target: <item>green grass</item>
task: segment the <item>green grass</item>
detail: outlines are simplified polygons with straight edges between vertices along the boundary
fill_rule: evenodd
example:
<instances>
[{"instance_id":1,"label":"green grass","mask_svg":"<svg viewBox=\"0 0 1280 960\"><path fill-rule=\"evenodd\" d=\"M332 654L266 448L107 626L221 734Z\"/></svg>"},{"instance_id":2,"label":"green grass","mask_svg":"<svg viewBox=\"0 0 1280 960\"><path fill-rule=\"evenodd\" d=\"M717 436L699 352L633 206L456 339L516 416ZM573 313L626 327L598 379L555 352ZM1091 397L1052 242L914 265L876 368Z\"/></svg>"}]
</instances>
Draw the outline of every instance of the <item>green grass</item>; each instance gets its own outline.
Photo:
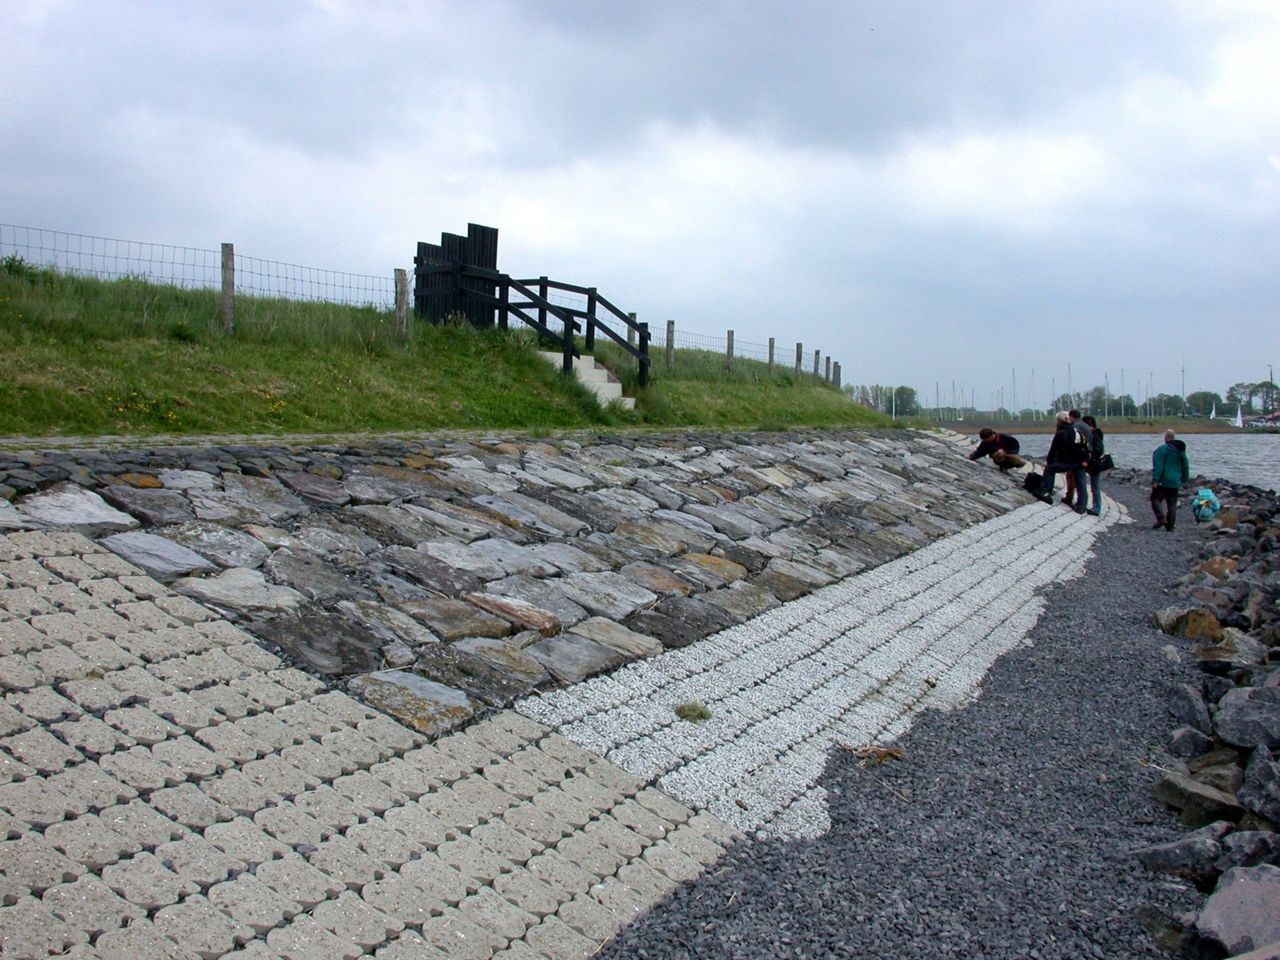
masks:
<instances>
[{"instance_id":1,"label":"green grass","mask_svg":"<svg viewBox=\"0 0 1280 960\"><path fill-rule=\"evenodd\" d=\"M66 275L8 258L0 263L0 435L71 436L106 434L327 433L502 428L534 431L635 425L739 427L848 426L882 422L829 387L788 373L769 377L764 364L738 360L731 374L723 371L723 358L705 351L679 351L676 367L668 372L658 354L650 387L639 392L636 412L601 407L586 390L534 355L533 337L414 322L408 337L400 337L391 314L371 308L237 297L235 337L221 332L216 291L186 290L131 278L109 281ZM606 361L634 388L635 370L616 350Z\"/></svg>"}]
</instances>

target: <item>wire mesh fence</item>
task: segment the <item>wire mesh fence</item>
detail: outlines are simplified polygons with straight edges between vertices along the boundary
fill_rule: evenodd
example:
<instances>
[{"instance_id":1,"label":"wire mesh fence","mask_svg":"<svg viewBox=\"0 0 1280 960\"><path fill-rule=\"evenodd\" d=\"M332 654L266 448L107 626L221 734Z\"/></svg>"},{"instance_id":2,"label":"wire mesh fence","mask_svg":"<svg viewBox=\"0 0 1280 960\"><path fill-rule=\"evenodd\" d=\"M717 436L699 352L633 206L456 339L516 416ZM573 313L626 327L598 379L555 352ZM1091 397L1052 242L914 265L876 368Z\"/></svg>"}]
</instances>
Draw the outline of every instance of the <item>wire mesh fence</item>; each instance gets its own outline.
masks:
<instances>
[{"instance_id":1,"label":"wire mesh fence","mask_svg":"<svg viewBox=\"0 0 1280 960\"><path fill-rule=\"evenodd\" d=\"M108 280L135 278L154 284L196 290L226 290L227 279L221 250L95 236L0 223L0 259L19 258L29 266L52 269L64 274ZM273 309L271 301L367 308L380 313L397 309L397 292L393 272L381 276L326 269L233 254L236 316L251 322L262 319ZM669 326L665 329L651 323L651 349L655 370L664 366L663 351L673 358L667 369L678 369L682 365L705 366L711 353L727 363L730 357L769 362L769 344L732 339L732 332L717 336ZM812 349L803 356L799 372L839 384L839 364L815 365ZM777 344L773 358L776 375L792 374L797 366L794 346ZM584 311L589 307L586 295L553 289L547 299L558 305ZM625 339L629 329L602 310L596 320ZM695 351L695 355L682 357L678 351Z\"/></svg>"}]
</instances>

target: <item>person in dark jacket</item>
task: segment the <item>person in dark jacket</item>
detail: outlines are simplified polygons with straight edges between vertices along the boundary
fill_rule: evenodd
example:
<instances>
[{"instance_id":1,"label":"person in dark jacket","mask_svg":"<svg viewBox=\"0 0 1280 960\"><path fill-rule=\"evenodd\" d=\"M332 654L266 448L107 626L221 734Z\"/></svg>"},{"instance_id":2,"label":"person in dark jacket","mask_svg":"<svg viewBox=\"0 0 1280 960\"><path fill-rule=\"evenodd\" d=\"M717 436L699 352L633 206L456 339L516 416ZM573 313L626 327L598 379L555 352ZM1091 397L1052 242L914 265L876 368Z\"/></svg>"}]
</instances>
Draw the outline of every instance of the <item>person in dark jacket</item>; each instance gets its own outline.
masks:
<instances>
[{"instance_id":1,"label":"person in dark jacket","mask_svg":"<svg viewBox=\"0 0 1280 960\"><path fill-rule=\"evenodd\" d=\"M1087 457L1077 439L1079 435L1071 422L1067 411L1060 411L1056 416L1056 430L1046 457L1046 467L1038 495L1039 499L1046 503L1053 503L1054 476L1059 473L1069 473L1074 477L1076 488L1082 492L1073 509L1078 513L1084 513L1083 492L1087 483L1087 476L1084 465Z\"/></svg>"},{"instance_id":2,"label":"person in dark jacket","mask_svg":"<svg viewBox=\"0 0 1280 960\"><path fill-rule=\"evenodd\" d=\"M1069 420L1078 435L1076 443L1083 447L1086 453L1086 458L1082 463L1087 473L1092 447L1092 440L1091 429L1083 419L1079 411L1072 409L1067 412ZM1087 492L1085 488L1076 486L1074 472L1068 472L1065 476L1065 492L1062 500L1064 504L1082 507L1086 505Z\"/></svg>"},{"instance_id":3,"label":"person in dark jacket","mask_svg":"<svg viewBox=\"0 0 1280 960\"><path fill-rule=\"evenodd\" d=\"M1163 444L1154 451L1151 502L1154 517L1153 530L1162 527L1171 532L1175 525L1177 498L1181 486L1190 480L1189 460L1185 452L1186 446L1184 442L1177 439L1174 430L1165 430Z\"/></svg>"},{"instance_id":4,"label":"person in dark jacket","mask_svg":"<svg viewBox=\"0 0 1280 960\"><path fill-rule=\"evenodd\" d=\"M1015 467L1024 466L1026 461L1018 455L1020 450L1019 441L1011 435L997 432L989 427L984 427L979 432L980 443L967 458L975 461L989 455L993 461L1003 472Z\"/></svg>"},{"instance_id":5,"label":"person in dark jacket","mask_svg":"<svg viewBox=\"0 0 1280 960\"><path fill-rule=\"evenodd\" d=\"M1091 431L1091 448L1089 462L1086 469L1088 474L1091 494L1091 502L1088 509L1089 513L1096 516L1101 515L1101 506L1100 479L1103 471L1101 465L1105 450L1105 440L1103 430L1097 426L1095 418L1091 416L1084 416L1082 421L1088 425Z\"/></svg>"}]
</instances>

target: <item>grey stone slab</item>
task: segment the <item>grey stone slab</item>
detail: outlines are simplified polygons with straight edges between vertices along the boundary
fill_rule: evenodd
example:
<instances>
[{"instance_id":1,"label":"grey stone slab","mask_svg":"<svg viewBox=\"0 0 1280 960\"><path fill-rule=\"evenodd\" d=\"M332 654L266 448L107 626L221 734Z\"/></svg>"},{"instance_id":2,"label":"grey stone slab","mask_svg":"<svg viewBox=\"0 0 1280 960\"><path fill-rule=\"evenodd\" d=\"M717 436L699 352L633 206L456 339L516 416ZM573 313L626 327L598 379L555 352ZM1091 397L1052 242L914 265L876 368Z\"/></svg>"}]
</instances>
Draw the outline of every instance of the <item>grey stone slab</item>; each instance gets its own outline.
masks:
<instances>
[{"instance_id":1,"label":"grey stone slab","mask_svg":"<svg viewBox=\"0 0 1280 960\"><path fill-rule=\"evenodd\" d=\"M312 600L360 599L373 600L374 593L360 584L352 577L313 554L282 549L274 552L263 565L263 569L275 580L297 591Z\"/></svg>"},{"instance_id":2,"label":"grey stone slab","mask_svg":"<svg viewBox=\"0 0 1280 960\"><path fill-rule=\"evenodd\" d=\"M496 670L508 676L512 681L524 684L530 688L549 682L551 678L543 666L523 649L494 638L480 637L468 637L454 642L454 647L483 660Z\"/></svg>"},{"instance_id":3,"label":"grey stone slab","mask_svg":"<svg viewBox=\"0 0 1280 960\"><path fill-rule=\"evenodd\" d=\"M306 602L305 596L290 588L269 583L261 572L244 568L230 568L215 576L203 578L189 577L179 579L172 584L175 591L215 607L248 615L261 614L272 615L296 610Z\"/></svg>"},{"instance_id":4,"label":"grey stone slab","mask_svg":"<svg viewBox=\"0 0 1280 960\"><path fill-rule=\"evenodd\" d=\"M141 569L158 581L169 582L179 577L199 573L211 572L217 569L213 563L194 551L163 537L139 531L129 531L104 538L100 541L105 547Z\"/></svg>"},{"instance_id":5,"label":"grey stone slab","mask_svg":"<svg viewBox=\"0 0 1280 960\"><path fill-rule=\"evenodd\" d=\"M570 629L572 633L585 637L630 659L652 656L661 652L664 648L661 642L652 637L638 633L614 621L601 617L592 617L577 624Z\"/></svg>"},{"instance_id":6,"label":"grey stone slab","mask_svg":"<svg viewBox=\"0 0 1280 960\"><path fill-rule=\"evenodd\" d=\"M429 522L451 537L466 542L489 537L497 537L525 543L530 538L519 527L500 515L488 510L460 505L436 497L405 505L406 509Z\"/></svg>"},{"instance_id":7,"label":"grey stone slab","mask_svg":"<svg viewBox=\"0 0 1280 960\"><path fill-rule=\"evenodd\" d=\"M527 552L539 561L552 566L559 572L566 573L601 572L611 568L602 559L588 552L581 550L569 543L553 541L529 546Z\"/></svg>"},{"instance_id":8,"label":"grey stone slab","mask_svg":"<svg viewBox=\"0 0 1280 960\"><path fill-rule=\"evenodd\" d=\"M587 530L588 526L585 522L545 503L515 492L510 492L499 495L483 495L472 498L472 502L524 527L552 536L572 537Z\"/></svg>"},{"instance_id":9,"label":"grey stone slab","mask_svg":"<svg viewBox=\"0 0 1280 960\"><path fill-rule=\"evenodd\" d=\"M439 642L439 638L425 626L404 612L386 604L369 600L344 600L334 605L334 611L358 624L385 644L402 642L413 648Z\"/></svg>"},{"instance_id":10,"label":"grey stone slab","mask_svg":"<svg viewBox=\"0 0 1280 960\"><path fill-rule=\"evenodd\" d=\"M308 508L304 502L275 480L234 473L223 473L221 490L189 490L188 494L196 514L200 519L233 524L256 523L270 525L308 513Z\"/></svg>"},{"instance_id":11,"label":"grey stone slab","mask_svg":"<svg viewBox=\"0 0 1280 960\"><path fill-rule=\"evenodd\" d=\"M454 568L468 572L486 581L500 578L508 574L507 570L499 563L485 554L461 542L452 540L431 540L420 543L417 549Z\"/></svg>"},{"instance_id":12,"label":"grey stone slab","mask_svg":"<svg viewBox=\"0 0 1280 960\"><path fill-rule=\"evenodd\" d=\"M414 619L424 624L437 636L443 640L450 641L474 636L499 638L509 636L513 631L511 624L506 620L484 611L465 601L447 598L404 601L398 608Z\"/></svg>"},{"instance_id":13,"label":"grey stone slab","mask_svg":"<svg viewBox=\"0 0 1280 960\"><path fill-rule=\"evenodd\" d=\"M574 683L606 670L610 670L626 662L627 657L615 650L601 645L585 637L570 633L544 639L526 648L527 652L541 663L555 677L564 683Z\"/></svg>"},{"instance_id":14,"label":"grey stone slab","mask_svg":"<svg viewBox=\"0 0 1280 960\"><path fill-rule=\"evenodd\" d=\"M331 506L343 506L352 500L351 495L340 481L305 471L283 471L276 474L277 479L286 487L298 495L315 502Z\"/></svg>"},{"instance_id":15,"label":"grey stone slab","mask_svg":"<svg viewBox=\"0 0 1280 960\"><path fill-rule=\"evenodd\" d=\"M470 696L491 706L503 706L517 697L528 693L535 685L537 680L495 665L490 659L453 644L439 644L423 649L414 665L413 672L437 683L463 691Z\"/></svg>"},{"instance_id":16,"label":"grey stone slab","mask_svg":"<svg viewBox=\"0 0 1280 960\"><path fill-rule=\"evenodd\" d=\"M767 533L770 528L763 523L747 515L742 510L735 510L732 504L713 505L690 503L682 507L682 511L707 521L717 531L736 540Z\"/></svg>"},{"instance_id":17,"label":"grey stone slab","mask_svg":"<svg viewBox=\"0 0 1280 960\"><path fill-rule=\"evenodd\" d=\"M27 495L17 502L16 509L23 515L48 527L73 530L90 537L133 530L141 525L137 519L110 506L101 496L74 483L60 483L40 492Z\"/></svg>"},{"instance_id":18,"label":"grey stone slab","mask_svg":"<svg viewBox=\"0 0 1280 960\"><path fill-rule=\"evenodd\" d=\"M382 557L383 562L396 573L424 586L429 590L450 597L457 597L482 589L483 581L476 575L443 562L422 549L412 549L401 546L387 548Z\"/></svg>"},{"instance_id":19,"label":"grey stone slab","mask_svg":"<svg viewBox=\"0 0 1280 960\"><path fill-rule=\"evenodd\" d=\"M557 583L557 587L573 601L594 615L603 616L620 622L640 608L649 606L658 600L658 596L629 579L614 572L572 574L564 577Z\"/></svg>"},{"instance_id":20,"label":"grey stone slab","mask_svg":"<svg viewBox=\"0 0 1280 960\"><path fill-rule=\"evenodd\" d=\"M699 598L719 607L733 617L735 622L742 623L768 610L780 605L780 601L769 591L759 586L743 582L734 582L723 588L709 591Z\"/></svg>"},{"instance_id":21,"label":"grey stone slab","mask_svg":"<svg viewBox=\"0 0 1280 960\"><path fill-rule=\"evenodd\" d=\"M698 589L694 584L678 576L671 570L656 564L641 561L627 564L618 569L618 573L629 578L643 588L659 595L668 596L672 595L689 596Z\"/></svg>"},{"instance_id":22,"label":"grey stone slab","mask_svg":"<svg viewBox=\"0 0 1280 960\"><path fill-rule=\"evenodd\" d=\"M348 687L352 693L415 730L430 736L437 736L464 723L476 715L484 706L460 690L448 687L408 671L388 671L380 673L368 674L353 679Z\"/></svg>"},{"instance_id":23,"label":"grey stone slab","mask_svg":"<svg viewBox=\"0 0 1280 960\"><path fill-rule=\"evenodd\" d=\"M392 476L366 473L361 471L348 471L342 479L341 484L347 495L357 504L386 504L421 495L425 490L421 485L403 480Z\"/></svg>"},{"instance_id":24,"label":"grey stone slab","mask_svg":"<svg viewBox=\"0 0 1280 960\"><path fill-rule=\"evenodd\" d=\"M101 494L107 502L142 521L146 526L162 526L179 524L195 520L195 513L187 496L179 490L157 489L143 489L121 484L114 484L103 487Z\"/></svg>"},{"instance_id":25,"label":"grey stone slab","mask_svg":"<svg viewBox=\"0 0 1280 960\"><path fill-rule=\"evenodd\" d=\"M259 637L277 645L318 672L331 675L364 673L382 666L381 651L384 641L361 624L330 612L314 611L297 616L280 617L251 623L248 628Z\"/></svg>"},{"instance_id":26,"label":"grey stone slab","mask_svg":"<svg viewBox=\"0 0 1280 960\"><path fill-rule=\"evenodd\" d=\"M270 549L248 533L214 523L194 522L164 531L164 536L194 551L224 568L242 567L256 570L270 555Z\"/></svg>"},{"instance_id":27,"label":"grey stone slab","mask_svg":"<svg viewBox=\"0 0 1280 960\"><path fill-rule=\"evenodd\" d=\"M734 624L733 617L721 608L696 597L670 597L664 599L651 609L639 612L624 624L634 631L655 637L667 648L679 648Z\"/></svg>"},{"instance_id":28,"label":"grey stone slab","mask_svg":"<svg viewBox=\"0 0 1280 960\"><path fill-rule=\"evenodd\" d=\"M353 524L343 522L328 516L314 516L299 523L293 532L292 539L309 551L334 562L352 567L361 565L369 555L380 549L382 545Z\"/></svg>"},{"instance_id":29,"label":"grey stone slab","mask_svg":"<svg viewBox=\"0 0 1280 960\"><path fill-rule=\"evenodd\" d=\"M412 547L424 541L438 537L441 531L423 516L403 505L366 504L351 508L350 515L354 523L365 530L373 537L381 541Z\"/></svg>"},{"instance_id":30,"label":"grey stone slab","mask_svg":"<svg viewBox=\"0 0 1280 960\"><path fill-rule=\"evenodd\" d=\"M538 577L553 577L560 573L559 568L543 559L530 548L499 537L494 537L475 541L471 546L476 553L490 560L501 568L502 576L523 574Z\"/></svg>"}]
</instances>

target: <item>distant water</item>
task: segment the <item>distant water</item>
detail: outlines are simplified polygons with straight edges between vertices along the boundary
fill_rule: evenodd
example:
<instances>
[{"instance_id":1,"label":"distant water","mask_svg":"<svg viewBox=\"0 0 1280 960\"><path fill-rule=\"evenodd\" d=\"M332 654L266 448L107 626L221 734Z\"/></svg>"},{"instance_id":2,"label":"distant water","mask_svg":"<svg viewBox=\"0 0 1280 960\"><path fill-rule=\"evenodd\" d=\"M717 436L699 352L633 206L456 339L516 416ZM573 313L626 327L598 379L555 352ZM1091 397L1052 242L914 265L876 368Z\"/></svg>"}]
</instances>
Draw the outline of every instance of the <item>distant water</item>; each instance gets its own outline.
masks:
<instances>
[{"instance_id":1,"label":"distant water","mask_svg":"<svg viewBox=\"0 0 1280 960\"><path fill-rule=\"evenodd\" d=\"M1192 474L1249 484L1265 489L1280 489L1280 434L1222 434L1188 434L1180 436L1186 443ZM1105 434L1105 445L1118 466L1150 470L1153 452L1163 441L1163 432L1150 434ZM1047 434L1018 435L1024 455L1042 459L1047 452L1051 437Z\"/></svg>"}]
</instances>

